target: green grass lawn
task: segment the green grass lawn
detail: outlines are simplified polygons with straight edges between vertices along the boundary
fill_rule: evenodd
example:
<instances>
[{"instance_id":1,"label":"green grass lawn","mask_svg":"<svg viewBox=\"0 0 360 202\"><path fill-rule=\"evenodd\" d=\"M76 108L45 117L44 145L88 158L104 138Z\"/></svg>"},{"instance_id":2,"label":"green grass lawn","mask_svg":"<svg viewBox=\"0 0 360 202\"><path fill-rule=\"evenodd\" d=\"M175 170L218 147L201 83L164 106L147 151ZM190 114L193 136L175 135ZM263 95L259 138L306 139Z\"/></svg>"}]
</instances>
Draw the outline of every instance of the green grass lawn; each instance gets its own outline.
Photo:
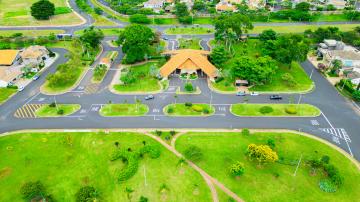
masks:
<instances>
[{"instance_id":1,"label":"green grass lawn","mask_svg":"<svg viewBox=\"0 0 360 202\"><path fill-rule=\"evenodd\" d=\"M149 110L148 106L144 104L107 104L103 106L102 107L99 113L103 116L141 116L147 114Z\"/></svg>"},{"instance_id":2,"label":"green grass lawn","mask_svg":"<svg viewBox=\"0 0 360 202\"><path fill-rule=\"evenodd\" d=\"M212 19L214 18L206 17L197 17L193 19L193 24L213 24Z\"/></svg>"},{"instance_id":3,"label":"green grass lawn","mask_svg":"<svg viewBox=\"0 0 360 202\"><path fill-rule=\"evenodd\" d=\"M135 81L132 83L126 85L124 84L118 84L114 85L114 89L119 92L147 92L158 91L162 89L162 85L159 81L159 80L154 77L150 75L150 68L153 66L157 68L160 68L158 62L149 62L141 65L131 66L127 68L131 70L131 71L136 77ZM123 75L127 74L124 72L122 72Z\"/></svg>"},{"instance_id":4,"label":"green grass lawn","mask_svg":"<svg viewBox=\"0 0 360 202\"><path fill-rule=\"evenodd\" d=\"M51 107L48 105L44 105L37 110L35 112L37 117L56 117L67 116L72 114L80 110L81 106L82 105L76 104L57 104L57 106L55 107ZM63 110L63 114L59 114L58 112Z\"/></svg>"},{"instance_id":5,"label":"green grass lawn","mask_svg":"<svg viewBox=\"0 0 360 202\"><path fill-rule=\"evenodd\" d=\"M204 104L200 103L192 104L192 106L186 106L185 103L178 103L176 104L170 104L165 107L164 108L163 110L166 115L171 116L207 116L212 115L215 111L214 107L209 105L210 104Z\"/></svg>"},{"instance_id":6,"label":"green grass lawn","mask_svg":"<svg viewBox=\"0 0 360 202\"><path fill-rule=\"evenodd\" d=\"M10 97L18 91L16 89L4 88L0 88L0 104L2 104L4 102Z\"/></svg>"},{"instance_id":7,"label":"green grass lawn","mask_svg":"<svg viewBox=\"0 0 360 202\"><path fill-rule=\"evenodd\" d=\"M214 32L214 29L210 28L198 27L179 27L175 28L170 28L165 30L164 32L167 34L171 34L175 35L180 34L187 34L191 35L200 34L209 34Z\"/></svg>"},{"instance_id":8,"label":"green grass lawn","mask_svg":"<svg viewBox=\"0 0 360 202\"><path fill-rule=\"evenodd\" d=\"M71 13L56 15L52 16L50 20L37 20L32 17L30 13L30 8L32 4L39 0L4 0L0 2L0 26L23 26L30 25L34 26L57 25L66 25L77 24L82 22L80 18L72 12ZM51 2L55 4L56 7L67 7L66 0L51 0Z\"/></svg>"},{"instance_id":9,"label":"green grass lawn","mask_svg":"<svg viewBox=\"0 0 360 202\"><path fill-rule=\"evenodd\" d=\"M22 33L24 37L25 36L31 37L44 36L48 36L52 33L56 35L56 34L60 34L64 33L64 30L9 30L3 31L5 30L0 30L0 36L9 37L13 35L14 34L18 33Z\"/></svg>"},{"instance_id":10,"label":"green grass lawn","mask_svg":"<svg viewBox=\"0 0 360 202\"><path fill-rule=\"evenodd\" d=\"M268 132L256 133L246 136L236 133L205 132L203 133L189 133L178 138L176 142L176 149L182 153L191 145L199 147L202 152L203 156L196 164L206 171L210 175L222 183L240 197L246 201L345 201L357 201L360 197L360 184L358 183L360 179L360 173L357 167L348 159L342 154L329 146L310 138L296 134L282 133L272 133ZM334 164L344 178L344 184L334 193L328 193L321 191L318 185L319 180L325 177L323 172L319 170L314 175L309 173L311 169L307 162L309 160L320 158L324 155L330 156L330 163ZM276 163L264 165L260 168L257 162L249 160L245 153L248 145L252 143L258 144L266 144L269 139L275 140L275 150L278 154L280 161ZM229 167L238 160L245 165L245 171L244 175L238 178L233 177L229 172ZM298 161L302 154L302 161L295 177L294 174Z\"/></svg>"},{"instance_id":11,"label":"green grass lawn","mask_svg":"<svg viewBox=\"0 0 360 202\"><path fill-rule=\"evenodd\" d=\"M90 58L87 58L87 54L82 55L82 50L81 45L74 41L59 41L53 44L48 44L47 47L63 48L68 50L71 56L69 60L66 64L71 68L71 72L72 74L71 78L67 78L66 82L62 82L60 86L59 82L51 86L49 81L45 82L42 87L42 92L52 94L56 94L63 93L67 91L73 87L78 82L90 63L91 63L92 58L93 60L100 51L100 47L90 53ZM68 75L70 74L65 73L61 73L62 76ZM60 74L59 70L54 74Z\"/></svg>"},{"instance_id":12,"label":"green grass lawn","mask_svg":"<svg viewBox=\"0 0 360 202\"><path fill-rule=\"evenodd\" d=\"M211 201L210 191L201 176L187 165L179 163L179 159L150 137L135 133L108 133L101 132L97 133L23 133L0 138L0 184L1 190L0 201L24 201L18 191L24 182L40 180L56 201L75 201L75 193L83 186L89 185L95 187L100 195L100 201L129 201L125 190L127 186L135 191L131 194L131 201L139 201L140 196L146 197L151 201L169 201L180 202L184 201L195 202L199 201L206 202ZM143 147L143 141L148 145L158 146L161 153L160 158L152 159L147 155L140 159L138 169L134 176L125 182L117 182L117 173L127 165L120 160L110 161L110 157L116 148L115 142L119 143L119 149L130 149L135 152Z\"/></svg>"},{"instance_id":13,"label":"green grass lawn","mask_svg":"<svg viewBox=\"0 0 360 202\"><path fill-rule=\"evenodd\" d=\"M250 90L254 91L258 91L271 92L271 91L278 92L302 92L311 90L313 86L313 82L308 76L299 63L293 62L290 69L288 65L278 63L278 68L271 80L267 84L261 85L257 85L250 88ZM254 58L259 55L261 55L261 42L257 39L248 39L247 42L239 42L233 46L234 50L235 56L227 61L224 65L223 70L229 70L235 65L236 57L247 55ZM234 91L234 82L229 79L225 77L225 80L216 84L213 84L213 87L218 90L225 91ZM291 86L286 83L286 81L282 80L282 74L288 73L292 75L296 84L296 85ZM216 41L211 41L212 47L216 46Z\"/></svg>"},{"instance_id":14,"label":"green grass lawn","mask_svg":"<svg viewBox=\"0 0 360 202\"><path fill-rule=\"evenodd\" d=\"M201 48L200 43L199 45L200 39L198 38L194 38L188 39L184 38L180 38L179 41L179 45L180 49L190 49L201 50Z\"/></svg>"},{"instance_id":15,"label":"green grass lawn","mask_svg":"<svg viewBox=\"0 0 360 202\"><path fill-rule=\"evenodd\" d=\"M241 116L319 116L321 112L318 108L312 105L306 104L233 104L231 107L231 112L236 115ZM270 107L274 110L271 112L265 113L261 113L260 110L263 106ZM294 114L286 112L286 108L296 109L294 112Z\"/></svg>"},{"instance_id":16,"label":"green grass lawn","mask_svg":"<svg viewBox=\"0 0 360 202\"><path fill-rule=\"evenodd\" d=\"M249 31L250 34L258 34L265 30L270 29L271 29L277 32L278 33L303 33L305 30L309 29L313 31L317 30L316 29L321 27L324 28L331 26L332 27L337 27L342 31L350 31L354 29L355 27L360 26L360 24L337 24L317 25L305 25L281 26L273 26L270 24L266 26L254 26L254 29Z\"/></svg>"},{"instance_id":17,"label":"green grass lawn","mask_svg":"<svg viewBox=\"0 0 360 202\"><path fill-rule=\"evenodd\" d=\"M108 15L113 17L114 18L120 20L118 21L128 22L129 20L129 18L121 16L121 15L110 8L105 6L97 1L98 0L90 0L90 2L94 4L96 6L100 8Z\"/></svg>"}]
</instances>

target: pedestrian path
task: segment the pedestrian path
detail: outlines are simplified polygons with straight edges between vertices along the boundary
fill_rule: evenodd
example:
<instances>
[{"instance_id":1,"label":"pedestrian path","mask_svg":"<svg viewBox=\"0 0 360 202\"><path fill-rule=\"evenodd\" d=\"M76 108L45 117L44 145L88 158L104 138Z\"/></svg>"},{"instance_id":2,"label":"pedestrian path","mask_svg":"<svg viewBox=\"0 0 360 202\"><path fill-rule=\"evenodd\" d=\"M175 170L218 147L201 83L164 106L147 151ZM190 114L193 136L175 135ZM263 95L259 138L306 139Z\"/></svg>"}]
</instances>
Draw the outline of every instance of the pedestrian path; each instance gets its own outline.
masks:
<instances>
[{"instance_id":1,"label":"pedestrian path","mask_svg":"<svg viewBox=\"0 0 360 202\"><path fill-rule=\"evenodd\" d=\"M17 118L36 118L36 114L35 112L43 105L41 104L25 104L27 105L23 105L21 108L17 109L14 115Z\"/></svg>"},{"instance_id":2,"label":"pedestrian path","mask_svg":"<svg viewBox=\"0 0 360 202\"><path fill-rule=\"evenodd\" d=\"M327 133L344 140L348 142L351 142L351 140L346 131L344 128L320 128L318 129L326 133Z\"/></svg>"},{"instance_id":3,"label":"pedestrian path","mask_svg":"<svg viewBox=\"0 0 360 202\"><path fill-rule=\"evenodd\" d=\"M85 89L85 94L95 94L97 91L98 93L99 87L101 85L97 84L90 84L86 86Z\"/></svg>"}]
</instances>

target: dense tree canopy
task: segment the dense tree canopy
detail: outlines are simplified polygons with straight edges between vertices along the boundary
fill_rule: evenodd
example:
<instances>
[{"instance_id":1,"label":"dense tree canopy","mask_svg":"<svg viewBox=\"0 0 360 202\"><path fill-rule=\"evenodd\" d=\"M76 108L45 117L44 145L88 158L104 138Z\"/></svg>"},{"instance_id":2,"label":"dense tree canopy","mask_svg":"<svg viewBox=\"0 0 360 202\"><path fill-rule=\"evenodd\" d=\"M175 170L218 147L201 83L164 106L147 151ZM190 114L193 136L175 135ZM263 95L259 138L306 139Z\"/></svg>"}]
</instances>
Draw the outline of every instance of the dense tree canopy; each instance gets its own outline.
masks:
<instances>
[{"instance_id":1,"label":"dense tree canopy","mask_svg":"<svg viewBox=\"0 0 360 202\"><path fill-rule=\"evenodd\" d=\"M192 20L190 14L188 10L188 8L185 3L176 3L175 8L175 14L178 18L180 23L189 24L190 24Z\"/></svg>"},{"instance_id":2,"label":"dense tree canopy","mask_svg":"<svg viewBox=\"0 0 360 202\"><path fill-rule=\"evenodd\" d=\"M277 33L271 29L267 29L269 30L265 30L259 35L259 39L262 41L275 40L277 39Z\"/></svg>"},{"instance_id":3,"label":"dense tree canopy","mask_svg":"<svg viewBox=\"0 0 360 202\"><path fill-rule=\"evenodd\" d=\"M143 25L135 24L134 24L127 26L120 34L118 39L118 43L122 45L122 49L124 53L126 53L125 63L133 63L135 62L144 60L145 54L149 53L149 48L155 36L155 35L151 29Z\"/></svg>"},{"instance_id":4,"label":"dense tree canopy","mask_svg":"<svg viewBox=\"0 0 360 202\"><path fill-rule=\"evenodd\" d=\"M250 83L255 84L260 84L265 83L271 79L275 72L278 67L277 67L276 63L273 59L268 56L256 58L252 58L247 56L243 56L236 59L234 67L232 69L232 70L234 77L237 78L248 80Z\"/></svg>"},{"instance_id":5,"label":"dense tree canopy","mask_svg":"<svg viewBox=\"0 0 360 202\"><path fill-rule=\"evenodd\" d=\"M222 65L229 59L229 55L225 49L224 46L216 46L212 51L210 55L211 62L217 67L220 68L222 68Z\"/></svg>"},{"instance_id":6,"label":"dense tree canopy","mask_svg":"<svg viewBox=\"0 0 360 202\"><path fill-rule=\"evenodd\" d=\"M92 26L84 30L83 34L80 37L81 42L91 47L92 48L96 48L101 42L101 41L104 37L104 36L103 32L99 29L96 28Z\"/></svg>"},{"instance_id":7,"label":"dense tree canopy","mask_svg":"<svg viewBox=\"0 0 360 202\"><path fill-rule=\"evenodd\" d=\"M143 14L133 14L135 15L131 15L129 19L131 23L147 24L148 24L152 21L148 18L147 17L147 16Z\"/></svg>"},{"instance_id":8,"label":"dense tree canopy","mask_svg":"<svg viewBox=\"0 0 360 202\"><path fill-rule=\"evenodd\" d=\"M289 35L284 35L278 38L275 43L275 59L285 64L291 64L291 62L296 61L301 62L305 60L306 60L307 54L310 50L309 43L304 37L300 35L291 34Z\"/></svg>"},{"instance_id":9,"label":"dense tree canopy","mask_svg":"<svg viewBox=\"0 0 360 202\"><path fill-rule=\"evenodd\" d=\"M216 18L214 23L216 32L215 33L215 37L219 39L223 39L234 33L238 40L240 38L243 33L247 33L248 30L253 29L253 25L250 20L248 16L238 13L235 14L227 15L220 15L220 16Z\"/></svg>"},{"instance_id":10,"label":"dense tree canopy","mask_svg":"<svg viewBox=\"0 0 360 202\"><path fill-rule=\"evenodd\" d=\"M54 4L47 0L41 0L39 1L34 3L31 7L31 14L35 19L40 20L48 20L55 12L55 8Z\"/></svg>"}]
</instances>

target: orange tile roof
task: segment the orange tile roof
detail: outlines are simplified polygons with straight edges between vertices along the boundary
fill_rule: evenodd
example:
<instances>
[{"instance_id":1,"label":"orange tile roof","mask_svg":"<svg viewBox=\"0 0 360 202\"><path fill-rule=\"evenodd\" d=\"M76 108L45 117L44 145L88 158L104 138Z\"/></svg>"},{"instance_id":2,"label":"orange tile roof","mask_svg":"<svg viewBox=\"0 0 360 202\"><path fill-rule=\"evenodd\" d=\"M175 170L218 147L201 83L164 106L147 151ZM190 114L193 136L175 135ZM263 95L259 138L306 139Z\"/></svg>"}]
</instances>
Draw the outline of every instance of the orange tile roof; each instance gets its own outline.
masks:
<instances>
[{"instance_id":1,"label":"orange tile roof","mask_svg":"<svg viewBox=\"0 0 360 202\"><path fill-rule=\"evenodd\" d=\"M160 70L160 74L164 77L168 76L174 71L178 68L179 69L185 69L196 70L200 69L210 77L216 77L218 72L215 66L210 63L207 58L207 56L211 53L208 51L197 50L187 49L183 49L181 50L169 51L162 53L164 54L168 54L172 55L171 59L164 65L163 65Z\"/></svg>"},{"instance_id":2,"label":"orange tile roof","mask_svg":"<svg viewBox=\"0 0 360 202\"><path fill-rule=\"evenodd\" d=\"M19 51L17 50L0 50L0 65L12 65L13 61L16 59L16 55L17 56Z\"/></svg>"}]
</instances>

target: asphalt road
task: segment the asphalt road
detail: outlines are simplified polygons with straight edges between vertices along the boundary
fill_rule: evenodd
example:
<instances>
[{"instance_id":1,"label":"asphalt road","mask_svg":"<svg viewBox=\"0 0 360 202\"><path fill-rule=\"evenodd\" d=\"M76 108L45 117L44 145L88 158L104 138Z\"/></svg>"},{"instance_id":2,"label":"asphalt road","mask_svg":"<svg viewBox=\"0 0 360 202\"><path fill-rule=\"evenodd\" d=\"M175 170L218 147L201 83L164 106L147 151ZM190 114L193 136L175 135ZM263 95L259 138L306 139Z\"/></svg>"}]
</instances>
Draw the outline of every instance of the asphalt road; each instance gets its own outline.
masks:
<instances>
[{"instance_id":1,"label":"asphalt road","mask_svg":"<svg viewBox=\"0 0 360 202\"><path fill-rule=\"evenodd\" d=\"M155 100L149 101L144 100L145 95L119 95L109 92L109 86L123 56L119 48L110 47L107 43L103 43L104 53L114 50L119 51L119 55L107 74L103 82L97 86L95 91L88 94L86 90L90 85L93 68L89 69L80 83L73 91L60 95L53 96L41 94L39 90L41 85L45 82L46 75L55 71L57 66L68 61L64 56L67 50L59 49L53 50L61 55L58 60L44 72L39 80L33 82L22 92L18 93L7 102L0 106L0 133L5 132L24 129L80 129L103 128L207 128L241 129L246 128L291 129L311 133L340 147L359 160L360 156L360 122L359 109L355 109L354 105L341 96L331 84L307 61L301 64L316 86L313 92L305 94L283 94L284 99L275 103L288 103L289 97L294 97L297 102L313 104L321 109L322 115L314 118L298 117L289 118L245 117L236 117L229 112L230 104L243 102L243 98L232 95L224 95L213 92L208 88L206 80L202 78L193 82L203 92L199 95L179 95L176 100L174 96L177 87L183 86L183 81L177 78L171 78L169 88L164 92L155 95ZM16 118L13 113L25 104L48 104L55 100L59 103L77 103L82 105L81 110L71 116L58 118ZM200 102L212 104L216 110L214 116L204 117L168 117L163 114L162 110L166 105L175 102ZM149 106L150 110L148 115L141 117L101 117L98 112L103 105L110 102L115 103L121 103L126 102L133 103L135 99L140 99ZM74 4L74 0L70 0L70 4L88 21L84 25L62 28L68 32L74 32L74 30L82 29L92 24L93 20L85 13L80 13ZM168 40L168 49L175 49L178 45L177 37L193 37L182 35L164 35ZM274 103L268 99L268 95L249 96L249 103ZM213 36L209 35L196 35L201 39L200 44L204 50L209 50L207 43ZM163 31L167 26L153 26L156 30ZM36 29L55 29L50 27L37 27ZM10 30L26 28L0 28ZM109 36L103 41L114 39ZM120 24L116 27L124 26L127 24Z\"/></svg>"}]
</instances>

